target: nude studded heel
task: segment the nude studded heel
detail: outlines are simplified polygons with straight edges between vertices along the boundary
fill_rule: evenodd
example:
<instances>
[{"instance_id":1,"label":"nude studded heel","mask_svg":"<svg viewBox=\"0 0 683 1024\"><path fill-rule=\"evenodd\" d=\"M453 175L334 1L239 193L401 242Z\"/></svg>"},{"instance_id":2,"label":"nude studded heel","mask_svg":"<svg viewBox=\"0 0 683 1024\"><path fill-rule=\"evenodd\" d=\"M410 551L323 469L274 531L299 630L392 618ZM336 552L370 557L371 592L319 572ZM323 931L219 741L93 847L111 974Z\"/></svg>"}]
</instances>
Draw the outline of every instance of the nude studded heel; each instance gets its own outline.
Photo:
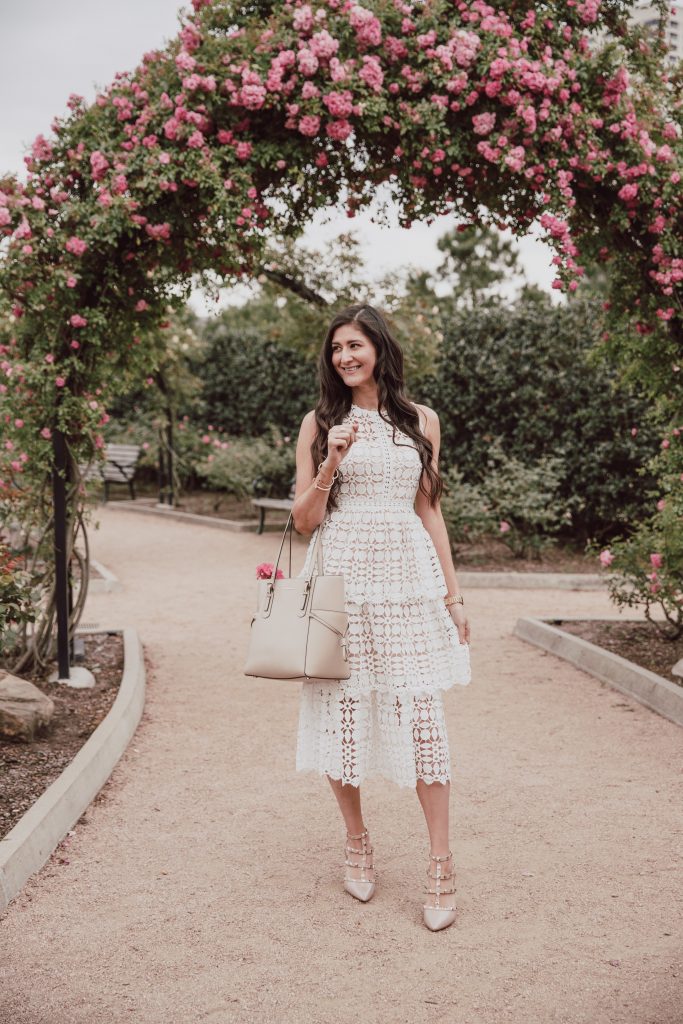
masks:
<instances>
[{"instance_id":1,"label":"nude studded heel","mask_svg":"<svg viewBox=\"0 0 683 1024\"><path fill-rule=\"evenodd\" d=\"M361 840L361 848L355 848L346 843L345 848L346 856L345 861L346 869L344 881L344 889L360 901L368 902L376 891L374 866L367 864L367 858L373 854L373 847L369 845L368 829L366 829L358 835L351 835L347 833L347 840ZM350 868L360 868L361 874L360 879L351 877ZM348 854L355 854L360 856L361 860L352 861L348 859ZM366 879L366 872L372 872L373 880Z\"/></svg>"},{"instance_id":2,"label":"nude studded heel","mask_svg":"<svg viewBox=\"0 0 683 1024\"><path fill-rule=\"evenodd\" d=\"M456 908L454 899L449 907L441 905L441 896L456 893L456 888L451 884L450 888L445 889L441 888L441 883L455 877L451 862L451 871L444 873L442 869L442 864L452 859L451 851L447 856L439 857L430 853L430 859L435 862L436 873L432 874L430 870L431 866L427 869L427 877L434 881L435 885L433 889L429 887L429 882L424 888L426 894L435 895L434 905L423 904L423 914L424 924L432 931L443 929L454 923Z\"/></svg>"}]
</instances>

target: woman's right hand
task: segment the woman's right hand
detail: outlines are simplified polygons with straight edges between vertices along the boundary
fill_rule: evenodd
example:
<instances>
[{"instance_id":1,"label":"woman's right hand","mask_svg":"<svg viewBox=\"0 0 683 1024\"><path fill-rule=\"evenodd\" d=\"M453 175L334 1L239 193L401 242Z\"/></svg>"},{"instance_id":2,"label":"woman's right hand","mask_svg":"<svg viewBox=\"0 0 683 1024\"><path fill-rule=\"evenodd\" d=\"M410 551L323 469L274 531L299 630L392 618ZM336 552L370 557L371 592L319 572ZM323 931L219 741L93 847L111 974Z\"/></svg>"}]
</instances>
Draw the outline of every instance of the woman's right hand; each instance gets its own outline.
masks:
<instances>
[{"instance_id":1,"label":"woman's right hand","mask_svg":"<svg viewBox=\"0 0 683 1024\"><path fill-rule=\"evenodd\" d=\"M353 420L350 425L334 425L328 432L328 439L327 444L328 448L327 459L335 469L339 465L350 449L356 439L358 426L358 420Z\"/></svg>"}]
</instances>

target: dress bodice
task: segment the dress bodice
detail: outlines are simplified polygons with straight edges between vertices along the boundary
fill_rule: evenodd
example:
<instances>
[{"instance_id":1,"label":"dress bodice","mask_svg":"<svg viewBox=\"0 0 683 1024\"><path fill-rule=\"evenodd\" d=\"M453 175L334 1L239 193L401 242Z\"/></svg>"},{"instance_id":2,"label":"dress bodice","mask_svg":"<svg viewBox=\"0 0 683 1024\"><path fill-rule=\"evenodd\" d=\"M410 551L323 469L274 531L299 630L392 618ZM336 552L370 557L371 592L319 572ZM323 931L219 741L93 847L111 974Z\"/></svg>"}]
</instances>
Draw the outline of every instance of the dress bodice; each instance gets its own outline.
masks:
<instances>
[{"instance_id":1,"label":"dress bodice","mask_svg":"<svg viewBox=\"0 0 683 1024\"><path fill-rule=\"evenodd\" d=\"M356 420L358 424L356 440L340 464L341 481L337 500L339 509L368 507L373 508L399 508L412 511L422 471L420 456L413 439L384 419L379 411L365 409L353 404L342 422L346 425Z\"/></svg>"}]
</instances>

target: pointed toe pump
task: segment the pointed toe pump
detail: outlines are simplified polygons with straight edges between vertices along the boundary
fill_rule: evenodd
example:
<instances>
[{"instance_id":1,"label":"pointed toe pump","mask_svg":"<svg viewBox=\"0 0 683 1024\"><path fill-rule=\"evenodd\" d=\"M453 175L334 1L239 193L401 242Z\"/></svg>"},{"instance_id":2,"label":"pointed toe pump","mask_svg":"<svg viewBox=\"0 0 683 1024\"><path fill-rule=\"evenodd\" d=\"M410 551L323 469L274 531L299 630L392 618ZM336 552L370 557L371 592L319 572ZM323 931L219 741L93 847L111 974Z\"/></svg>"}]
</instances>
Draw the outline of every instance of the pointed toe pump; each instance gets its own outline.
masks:
<instances>
[{"instance_id":1,"label":"pointed toe pump","mask_svg":"<svg viewBox=\"0 0 683 1024\"><path fill-rule=\"evenodd\" d=\"M452 853L442 857L436 856L430 853L430 866L427 870L428 879L434 882L434 888L430 887L430 882L424 887L425 893L434 896L434 902L423 904L423 920L427 928L433 931L444 929L454 922L456 913L455 899L446 901L446 905L442 904L441 897L454 894L456 889L452 882L455 876L452 866ZM450 871L444 871L442 865L450 861ZM451 885L447 888L442 888L442 883L451 880ZM431 873L432 862L434 862L435 872Z\"/></svg>"},{"instance_id":2,"label":"pointed toe pump","mask_svg":"<svg viewBox=\"0 0 683 1024\"><path fill-rule=\"evenodd\" d=\"M347 842L345 848L346 855L345 860L346 869L344 880L344 889L357 899L363 902L368 902L374 894L376 886L375 879L375 872L372 863L368 863L368 857L372 858L373 848L369 842L367 829L357 835L351 835L347 833ZM361 842L361 848L350 846L348 840ZM348 854L354 854L361 859L350 860ZM354 869L360 869L360 877L355 877ZM369 873L373 874L371 879L367 877Z\"/></svg>"}]
</instances>

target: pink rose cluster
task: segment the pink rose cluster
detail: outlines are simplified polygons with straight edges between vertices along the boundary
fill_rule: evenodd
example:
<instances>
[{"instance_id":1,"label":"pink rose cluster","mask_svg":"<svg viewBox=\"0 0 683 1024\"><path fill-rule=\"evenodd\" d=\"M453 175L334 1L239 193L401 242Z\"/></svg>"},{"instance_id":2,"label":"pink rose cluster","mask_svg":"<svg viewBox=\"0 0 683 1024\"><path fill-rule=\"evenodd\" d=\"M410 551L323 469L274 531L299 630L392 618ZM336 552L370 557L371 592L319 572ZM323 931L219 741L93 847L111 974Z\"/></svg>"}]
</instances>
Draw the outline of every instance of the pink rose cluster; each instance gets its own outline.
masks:
<instances>
[{"instance_id":1,"label":"pink rose cluster","mask_svg":"<svg viewBox=\"0 0 683 1024\"><path fill-rule=\"evenodd\" d=\"M273 572L274 564L265 562L259 564L256 568L256 575L257 579L271 579ZM284 578L284 574L281 569L278 568L275 578Z\"/></svg>"}]
</instances>

